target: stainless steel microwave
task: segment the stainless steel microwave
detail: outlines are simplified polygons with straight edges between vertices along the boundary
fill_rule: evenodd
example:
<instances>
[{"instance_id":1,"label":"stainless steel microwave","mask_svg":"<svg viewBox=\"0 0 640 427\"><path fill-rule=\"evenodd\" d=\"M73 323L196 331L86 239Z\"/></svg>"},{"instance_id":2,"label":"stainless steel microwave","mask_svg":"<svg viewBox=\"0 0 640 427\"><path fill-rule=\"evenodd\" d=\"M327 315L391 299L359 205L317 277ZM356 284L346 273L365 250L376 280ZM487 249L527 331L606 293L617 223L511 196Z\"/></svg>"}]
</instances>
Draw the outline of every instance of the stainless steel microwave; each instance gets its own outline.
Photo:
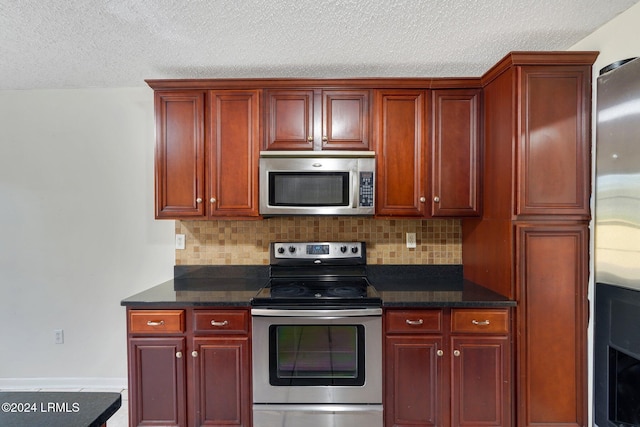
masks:
<instances>
[{"instance_id":1,"label":"stainless steel microwave","mask_svg":"<svg viewBox=\"0 0 640 427\"><path fill-rule=\"evenodd\" d=\"M284 215L373 215L375 211L375 153L371 151L264 151L260 153L259 169L260 187L260 214L265 216Z\"/></svg>"}]
</instances>

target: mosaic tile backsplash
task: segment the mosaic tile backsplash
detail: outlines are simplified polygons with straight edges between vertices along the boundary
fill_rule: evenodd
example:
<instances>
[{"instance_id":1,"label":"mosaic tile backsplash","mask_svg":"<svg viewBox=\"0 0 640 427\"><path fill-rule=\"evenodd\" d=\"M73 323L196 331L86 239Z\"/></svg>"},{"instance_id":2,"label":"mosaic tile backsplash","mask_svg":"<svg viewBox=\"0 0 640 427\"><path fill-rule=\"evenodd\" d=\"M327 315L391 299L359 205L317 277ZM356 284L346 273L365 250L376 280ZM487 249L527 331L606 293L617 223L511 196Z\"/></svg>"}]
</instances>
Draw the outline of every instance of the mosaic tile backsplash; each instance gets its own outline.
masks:
<instances>
[{"instance_id":1,"label":"mosaic tile backsplash","mask_svg":"<svg viewBox=\"0 0 640 427\"><path fill-rule=\"evenodd\" d=\"M184 234L186 238L186 250L176 250L176 265L269 265L269 243L273 241L363 241L367 244L367 264L462 264L461 223L458 219L434 220L388 220L357 217L276 217L255 221L176 221L176 234ZM408 231L416 233L416 249L406 249L405 235Z\"/></svg>"}]
</instances>

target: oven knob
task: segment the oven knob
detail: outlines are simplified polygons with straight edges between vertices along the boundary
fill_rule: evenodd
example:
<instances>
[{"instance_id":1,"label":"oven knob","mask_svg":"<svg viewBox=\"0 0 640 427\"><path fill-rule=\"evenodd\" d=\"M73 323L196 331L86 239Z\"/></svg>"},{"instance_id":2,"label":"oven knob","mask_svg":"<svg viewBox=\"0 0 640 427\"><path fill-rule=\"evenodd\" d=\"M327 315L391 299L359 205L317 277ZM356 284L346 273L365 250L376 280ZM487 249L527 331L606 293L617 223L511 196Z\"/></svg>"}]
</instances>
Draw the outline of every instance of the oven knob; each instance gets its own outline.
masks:
<instances>
[{"instance_id":1,"label":"oven knob","mask_svg":"<svg viewBox=\"0 0 640 427\"><path fill-rule=\"evenodd\" d=\"M290 246L288 250L289 250L289 252L293 254L294 252L295 254L296 248L294 246Z\"/></svg>"},{"instance_id":2,"label":"oven knob","mask_svg":"<svg viewBox=\"0 0 640 427\"><path fill-rule=\"evenodd\" d=\"M279 254L283 254L285 251L286 250L282 247L279 247L277 250L277 251Z\"/></svg>"},{"instance_id":3,"label":"oven knob","mask_svg":"<svg viewBox=\"0 0 640 427\"><path fill-rule=\"evenodd\" d=\"M359 247L355 246L351 248L351 252L355 254L356 253L358 252L358 248Z\"/></svg>"},{"instance_id":4,"label":"oven knob","mask_svg":"<svg viewBox=\"0 0 640 427\"><path fill-rule=\"evenodd\" d=\"M347 251L347 246L342 246L341 245L340 250L342 253L346 253Z\"/></svg>"}]
</instances>

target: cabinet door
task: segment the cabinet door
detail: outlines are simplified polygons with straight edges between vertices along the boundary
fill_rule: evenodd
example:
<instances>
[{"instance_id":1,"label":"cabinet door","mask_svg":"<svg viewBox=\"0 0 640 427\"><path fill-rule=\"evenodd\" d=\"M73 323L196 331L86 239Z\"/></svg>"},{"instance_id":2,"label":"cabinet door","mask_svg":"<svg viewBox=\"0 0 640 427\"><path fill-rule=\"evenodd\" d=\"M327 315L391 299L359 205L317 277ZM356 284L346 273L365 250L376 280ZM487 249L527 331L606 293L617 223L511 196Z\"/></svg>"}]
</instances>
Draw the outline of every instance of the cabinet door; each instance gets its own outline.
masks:
<instances>
[{"instance_id":1,"label":"cabinet door","mask_svg":"<svg viewBox=\"0 0 640 427\"><path fill-rule=\"evenodd\" d=\"M327 90L322 92L323 106L323 117L322 150L369 150L369 125L370 109L369 104L370 90Z\"/></svg>"},{"instance_id":2,"label":"cabinet door","mask_svg":"<svg viewBox=\"0 0 640 427\"><path fill-rule=\"evenodd\" d=\"M130 426L155 425L172 426L181 427L186 425L185 368L184 358L185 344L185 339L180 337L142 338L129 339L129 370Z\"/></svg>"},{"instance_id":3,"label":"cabinet door","mask_svg":"<svg viewBox=\"0 0 640 427\"><path fill-rule=\"evenodd\" d=\"M443 394L442 359L442 337L418 335L408 336L387 335L385 347L385 427L420 426L443 426L442 413L443 398L446 402L449 398Z\"/></svg>"},{"instance_id":4,"label":"cabinet door","mask_svg":"<svg viewBox=\"0 0 640 427\"><path fill-rule=\"evenodd\" d=\"M195 393L193 397L195 411L194 418L196 426L249 426L250 422L252 403L250 377L249 344L249 337L233 337L231 338L194 338L194 352L191 356L194 364L194 387Z\"/></svg>"},{"instance_id":5,"label":"cabinet door","mask_svg":"<svg viewBox=\"0 0 640 427\"><path fill-rule=\"evenodd\" d=\"M521 112L518 125L517 201L516 215L575 215L585 219L589 218L590 172L590 109L591 105L590 66L543 67L530 66L518 68L519 88L519 108Z\"/></svg>"},{"instance_id":6,"label":"cabinet door","mask_svg":"<svg viewBox=\"0 0 640 427\"><path fill-rule=\"evenodd\" d=\"M378 141L377 154L377 187L376 214L382 216L421 217L425 215L425 167L426 159L424 147L424 114L425 92L413 90L376 90L376 113Z\"/></svg>"},{"instance_id":7,"label":"cabinet door","mask_svg":"<svg viewBox=\"0 0 640 427\"><path fill-rule=\"evenodd\" d=\"M519 426L585 426L587 421L587 381L586 356L587 340L588 225L545 225L523 224L516 226L516 270L518 309L518 353L519 403Z\"/></svg>"},{"instance_id":8,"label":"cabinet door","mask_svg":"<svg viewBox=\"0 0 640 427\"><path fill-rule=\"evenodd\" d=\"M258 216L258 168L259 146L259 91L229 91L209 91L210 101L210 118L208 154L209 179L207 203L211 217L237 216Z\"/></svg>"},{"instance_id":9,"label":"cabinet door","mask_svg":"<svg viewBox=\"0 0 640 427\"><path fill-rule=\"evenodd\" d=\"M480 90L466 89L452 89L448 90L433 90L432 95L432 163L432 216L436 217L451 216L455 217L479 215L479 170L480 152L479 148L480 122L479 106L480 98Z\"/></svg>"},{"instance_id":10,"label":"cabinet door","mask_svg":"<svg viewBox=\"0 0 640 427\"><path fill-rule=\"evenodd\" d=\"M204 149L204 93L199 91L184 91L182 92L155 92L156 149L155 186L155 200L156 204L155 215L157 219L192 218L205 218L204 189Z\"/></svg>"},{"instance_id":11,"label":"cabinet door","mask_svg":"<svg viewBox=\"0 0 640 427\"><path fill-rule=\"evenodd\" d=\"M279 90L265 91L265 119L266 123L264 149L269 150L312 150L314 145L314 90Z\"/></svg>"},{"instance_id":12,"label":"cabinet door","mask_svg":"<svg viewBox=\"0 0 640 427\"><path fill-rule=\"evenodd\" d=\"M511 414L510 356L508 340L507 336L460 336L451 338L452 365L451 386L452 401L451 408L452 426L501 426L508 427L512 425Z\"/></svg>"}]
</instances>

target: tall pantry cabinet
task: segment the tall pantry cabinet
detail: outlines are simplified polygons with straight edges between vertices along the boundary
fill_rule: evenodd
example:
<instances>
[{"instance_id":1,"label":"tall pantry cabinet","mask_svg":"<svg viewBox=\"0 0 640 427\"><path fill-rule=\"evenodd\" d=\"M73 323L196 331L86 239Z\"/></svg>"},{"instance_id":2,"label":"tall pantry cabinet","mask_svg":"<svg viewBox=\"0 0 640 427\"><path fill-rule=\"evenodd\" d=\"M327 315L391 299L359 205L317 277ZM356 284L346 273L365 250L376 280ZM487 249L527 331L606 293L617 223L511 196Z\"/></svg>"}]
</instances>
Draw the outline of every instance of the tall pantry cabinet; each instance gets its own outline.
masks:
<instances>
[{"instance_id":1,"label":"tall pantry cabinet","mask_svg":"<svg viewBox=\"0 0 640 427\"><path fill-rule=\"evenodd\" d=\"M591 67L598 53L592 52L516 53L509 55L483 76L484 94L484 178L483 189L484 211L483 218L462 221L464 277L517 300L514 335L516 340L515 394L518 426L587 426L587 348L588 226L590 218L590 166Z\"/></svg>"}]
</instances>

